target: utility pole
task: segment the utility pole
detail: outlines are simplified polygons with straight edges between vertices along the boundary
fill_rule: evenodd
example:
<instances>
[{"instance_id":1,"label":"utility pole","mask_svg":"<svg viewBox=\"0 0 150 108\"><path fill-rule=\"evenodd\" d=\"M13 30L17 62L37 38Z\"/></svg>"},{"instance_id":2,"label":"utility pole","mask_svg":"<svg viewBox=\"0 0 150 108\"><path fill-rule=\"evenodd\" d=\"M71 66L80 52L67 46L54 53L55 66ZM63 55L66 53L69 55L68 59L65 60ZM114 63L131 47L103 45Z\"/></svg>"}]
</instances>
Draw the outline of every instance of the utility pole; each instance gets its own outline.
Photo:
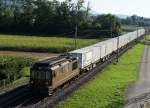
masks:
<instances>
[{"instance_id":1,"label":"utility pole","mask_svg":"<svg viewBox=\"0 0 150 108\"><path fill-rule=\"evenodd\" d=\"M147 39L146 36L149 34L148 27L145 26L144 28L146 33L145 35L145 41Z\"/></svg>"},{"instance_id":2,"label":"utility pole","mask_svg":"<svg viewBox=\"0 0 150 108\"><path fill-rule=\"evenodd\" d=\"M138 27L138 23L137 26L137 44L138 42L139 38L138 40L139 36Z\"/></svg>"},{"instance_id":3,"label":"utility pole","mask_svg":"<svg viewBox=\"0 0 150 108\"><path fill-rule=\"evenodd\" d=\"M113 38L113 37L112 30L113 32L112 28L113 30L112 24L112 20L111 23L110 28L111 38Z\"/></svg>"},{"instance_id":4,"label":"utility pole","mask_svg":"<svg viewBox=\"0 0 150 108\"><path fill-rule=\"evenodd\" d=\"M75 49L77 49L77 39L78 29L78 25L76 23L75 30L75 35L74 40L75 44L74 42L75 46Z\"/></svg>"},{"instance_id":5,"label":"utility pole","mask_svg":"<svg viewBox=\"0 0 150 108\"><path fill-rule=\"evenodd\" d=\"M111 39L112 37L112 23L111 25L110 31L111 33Z\"/></svg>"},{"instance_id":6,"label":"utility pole","mask_svg":"<svg viewBox=\"0 0 150 108\"><path fill-rule=\"evenodd\" d=\"M78 1L76 8L76 13L75 18L76 16L75 20L75 24L76 22L75 27L75 32L74 41L75 49L77 49L77 42L78 30L78 15L79 7L79 3Z\"/></svg>"},{"instance_id":7,"label":"utility pole","mask_svg":"<svg viewBox=\"0 0 150 108\"><path fill-rule=\"evenodd\" d=\"M117 41L117 59L116 61L118 64L119 60L119 36L118 34Z\"/></svg>"}]
</instances>

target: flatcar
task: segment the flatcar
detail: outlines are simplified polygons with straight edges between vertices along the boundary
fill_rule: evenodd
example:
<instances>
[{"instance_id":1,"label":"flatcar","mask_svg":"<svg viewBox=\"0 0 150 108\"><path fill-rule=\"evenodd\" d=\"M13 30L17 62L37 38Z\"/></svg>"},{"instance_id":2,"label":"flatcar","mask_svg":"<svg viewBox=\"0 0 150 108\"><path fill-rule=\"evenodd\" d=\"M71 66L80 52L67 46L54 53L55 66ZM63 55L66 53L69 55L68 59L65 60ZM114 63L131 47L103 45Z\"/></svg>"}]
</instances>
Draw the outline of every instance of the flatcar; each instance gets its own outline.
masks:
<instances>
[{"instance_id":1,"label":"flatcar","mask_svg":"<svg viewBox=\"0 0 150 108\"><path fill-rule=\"evenodd\" d=\"M79 72L78 59L74 58L69 58L65 56L59 56L61 57L56 57L41 61L34 63L32 67L31 66L30 81L30 87L32 91L37 92L42 94L46 94L51 95L53 91L64 84L68 81L75 77L75 76L79 75Z\"/></svg>"},{"instance_id":2,"label":"flatcar","mask_svg":"<svg viewBox=\"0 0 150 108\"><path fill-rule=\"evenodd\" d=\"M79 73L85 72L93 68L100 62L104 62L110 58L112 56L110 55L117 54L115 53L119 50L122 50L129 45L134 42L139 38L146 33L145 29L141 28L137 31L131 32L127 34L126 34L101 42L79 49L72 51L69 52L62 56L57 57L41 61L39 61L33 64L32 68L31 66L30 77L30 86L31 90L37 91L39 93L44 93L50 95L54 91L77 76L81 74ZM119 43L118 41L119 39Z\"/></svg>"}]
</instances>

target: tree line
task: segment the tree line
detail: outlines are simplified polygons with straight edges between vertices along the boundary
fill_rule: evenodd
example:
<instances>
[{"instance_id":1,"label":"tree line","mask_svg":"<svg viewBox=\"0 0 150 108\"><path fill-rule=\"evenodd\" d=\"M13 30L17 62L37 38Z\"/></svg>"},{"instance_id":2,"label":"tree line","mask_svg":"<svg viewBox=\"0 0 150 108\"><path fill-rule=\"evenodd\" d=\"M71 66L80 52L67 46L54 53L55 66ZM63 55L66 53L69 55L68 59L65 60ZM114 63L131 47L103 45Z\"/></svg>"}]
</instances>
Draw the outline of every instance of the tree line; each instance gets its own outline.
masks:
<instances>
[{"instance_id":1,"label":"tree line","mask_svg":"<svg viewBox=\"0 0 150 108\"><path fill-rule=\"evenodd\" d=\"M80 36L81 35L90 34L92 30L93 34L102 34L106 36L114 35L119 35L121 32L121 24L117 17L114 16L109 14L107 15L94 15L90 14L90 10L89 5L87 6L84 5L84 0L78 0L76 4L71 0L67 0L63 2L59 2L58 0L51 0L53 1L47 0L8 0L12 2L10 3L5 3L5 2L1 0L0 3L0 32L13 33L28 33L49 34L56 34L71 33L73 34L75 30L75 27L77 24Z\"/></svg>"},{"instance_id":2,"label":"tree line","mask_svg":"<svg viewBox=\"0 0 150 108\"><path fill-rule=\"evenodd\" d=\"M125 25L131 25L144 26L149 26L150 24L150 19L148 18L141 17L136 15L133 15L124 19L121 19L121 23Z\"/></svg>"}]
</instances>

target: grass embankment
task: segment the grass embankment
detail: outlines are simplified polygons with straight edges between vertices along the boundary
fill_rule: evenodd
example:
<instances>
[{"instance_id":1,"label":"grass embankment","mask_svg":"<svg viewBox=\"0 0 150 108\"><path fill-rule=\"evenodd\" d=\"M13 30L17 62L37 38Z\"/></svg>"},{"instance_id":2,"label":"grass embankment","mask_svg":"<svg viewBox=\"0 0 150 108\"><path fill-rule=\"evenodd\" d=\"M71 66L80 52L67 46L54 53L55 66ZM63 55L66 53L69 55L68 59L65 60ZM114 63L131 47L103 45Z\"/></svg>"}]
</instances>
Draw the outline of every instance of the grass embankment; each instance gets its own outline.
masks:
<instances>
[{"instance_id":1,"label":"grass embankment","mask_svg":"<svg viewBox=\"0 0 150 108\"><path fill-rule=\"evenodd\" d=\"M131 82L136 80L137 78L137 74L139 67L141 58L143 53L144 47L144 45L140 44L137 45L122 56L120 57L119 61L120 62L116 65L113 64L104 69L102 73L100 73L87 83L80 88L79 90L75 91L71 97L64 101L59 103L57 106L59 108L123 108L123 104L124 92L125 87Z\"/></svg>"},{"instance_id":2,"label":"grass embankment","mask_svg":"<svg viewBox=\"0 0 150 108\"><path fill-rule=\"evenodd\" d=\"M23 51L46 52L57 53L61 53L75 49L74 48L74 39L72 38L56 37L44 37L28 36L18 36L12 35L14 36L8 35L0 35L0 50L8 50ZM77 47L79 48L93 44L97 42L97 40L95 39L77 39Z\"/></svg>"},{"instance_id":3,"label":"grass embankment","mask_svg":"<svg viewBox=\"0 0 150 108\"><path fill-rule=\"evenodd\" d=\"M150 41L150 35L148 35L144 37L144 39Z\"/></svg>"}]
</instances>

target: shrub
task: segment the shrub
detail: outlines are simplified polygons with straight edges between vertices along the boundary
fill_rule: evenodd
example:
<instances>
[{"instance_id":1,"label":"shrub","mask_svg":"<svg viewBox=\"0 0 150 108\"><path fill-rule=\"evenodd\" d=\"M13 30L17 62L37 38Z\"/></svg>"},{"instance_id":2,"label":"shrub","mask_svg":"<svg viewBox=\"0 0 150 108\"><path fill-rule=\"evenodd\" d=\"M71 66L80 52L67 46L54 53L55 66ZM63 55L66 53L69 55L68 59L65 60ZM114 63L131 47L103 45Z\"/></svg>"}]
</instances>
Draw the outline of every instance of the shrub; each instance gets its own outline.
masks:
<instances>
[{"instance_id":1,"label":"shrub","mask_svg":"<svg viewBox=\"0 0 150 108\"><path fill-rule=\"evenodd\" d=\"M0 80L4 79L9 80L8 82L14 81L15 80L23 76L30 76L26 74L25 71L28 69L24 67L29 67L35 60L35 59L28 57L20 57L0 56Z\"/></svg>"}]
</instances>

